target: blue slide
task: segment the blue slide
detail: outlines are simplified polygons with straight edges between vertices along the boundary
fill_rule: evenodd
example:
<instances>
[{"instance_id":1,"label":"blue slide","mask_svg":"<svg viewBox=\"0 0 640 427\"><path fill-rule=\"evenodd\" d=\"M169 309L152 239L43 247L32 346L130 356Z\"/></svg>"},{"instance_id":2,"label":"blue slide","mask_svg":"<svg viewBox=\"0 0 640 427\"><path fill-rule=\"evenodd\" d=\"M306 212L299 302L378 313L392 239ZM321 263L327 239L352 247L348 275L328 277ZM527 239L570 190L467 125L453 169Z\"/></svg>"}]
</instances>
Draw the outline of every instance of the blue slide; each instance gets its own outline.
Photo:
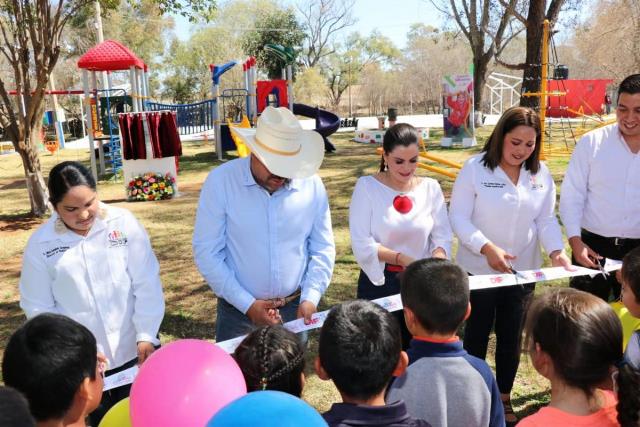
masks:
<instances>
[{"instance_id":1,"label":"blue slide","mask_svg":"<svg viewBox=\"0 0 640 427\"><path fill-rule=\"evenodd\" d=\"M294 103L293 106L293 114L315 119L316 123L315 131L319 133L324 138L325 150L327 152L332 152L336 150L334 145L329 141L328 137L337 131L340 126L340 118L335 114L325 110L320 109L316 107L312 107L304 104Z\"/></svg>"}]
</instances>

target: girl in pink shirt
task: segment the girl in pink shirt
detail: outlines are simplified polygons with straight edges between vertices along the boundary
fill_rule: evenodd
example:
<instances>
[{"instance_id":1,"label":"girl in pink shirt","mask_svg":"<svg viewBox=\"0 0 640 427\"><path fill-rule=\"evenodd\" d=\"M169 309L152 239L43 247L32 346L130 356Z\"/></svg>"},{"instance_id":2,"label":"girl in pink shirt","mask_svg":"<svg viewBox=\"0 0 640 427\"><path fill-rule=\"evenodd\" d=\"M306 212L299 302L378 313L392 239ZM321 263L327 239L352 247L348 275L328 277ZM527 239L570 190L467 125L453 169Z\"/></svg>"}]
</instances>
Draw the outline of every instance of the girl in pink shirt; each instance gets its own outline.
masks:
<instances>
[{"instance_id":1,"label":"girl in pink shirt","mask_svg":"<svg viewBox=\"0 0 640 427\"><path fill-rule=\"evenodd\" d=\"M640 407L640 395L636 387L640 377L635 369L624 361L622 346L622 329L619 319L609 305L599 298L575 289L562 288L552 290L536 298L528 311L525 327L525 347L529 350L532 363L536 370L551 382L551 400L549 405L521 421L518 426L526 427L539 426L552 427L591 426L595 427L624 426L637 426Z\"/></svg>"}]
</instances>

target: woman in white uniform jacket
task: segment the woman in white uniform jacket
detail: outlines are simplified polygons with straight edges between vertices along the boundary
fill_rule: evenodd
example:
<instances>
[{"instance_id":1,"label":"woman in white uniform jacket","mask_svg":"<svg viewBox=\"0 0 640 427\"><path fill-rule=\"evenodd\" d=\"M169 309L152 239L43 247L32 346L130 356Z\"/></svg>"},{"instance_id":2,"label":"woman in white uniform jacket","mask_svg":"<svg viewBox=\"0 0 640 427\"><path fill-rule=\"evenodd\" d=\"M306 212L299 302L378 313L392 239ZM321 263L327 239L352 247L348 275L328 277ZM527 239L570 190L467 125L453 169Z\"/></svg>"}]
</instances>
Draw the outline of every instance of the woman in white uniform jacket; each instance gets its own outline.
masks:
<instances>
[{"instance_id":1,"label":"woman in white uniform jacket","mask_svg":"<svg viewBox=\"0 0 640 427\"><path fill-rule=\"evenodd\" d=\"M431 178L415 176L419 152L417 131L411 125L400 123L387 130L383 140L383 154L380 172L372 176L365 176L358 179L351 200L349 222L353 253L361 269L356 297L371 300L396 294L400 292L398 273L416 259L433 257L448 258L451 252L452 233L441 188L437 181ZM408 347L411 336L406 327L402 311L394 312L400 323L404 348Z\"/></svg>"},{"instance_id":2,"label":"woman in white uniform jacket","mask_svg":"<svg viewBox=\"0 0 640 427\"><path fill-rule=\"evenodd\" d=\"M62 162L51 170L48 183L50 200L55 210L55 214L31 236L25 249L20 285L20 305L29 318L44 312L66 315L87 327L95 336L99 351L105 355L109 363L108 375L144 361L159 344L158 333L164 314L164 302L159 273L159 265L144 229L131 213L124 209L103 204L98 200L95 182L90 172L78 162ZM126 389L104 393L102 405L92 415L92 425L97 425L96 413L100 418L110 405L127 396L130 390ZM111 395L116 400L109 402Z\"/></svg>"},{"instance_id":3,"label":"woman in white uniform jacket","mask_svg":"<svg viewBox=\"0 0 640 427\"><path fill-rule=\"evenodd\" d=\"M546 166L540 162L540 135L539 118L532 109L516 107L506 111L494 129L481 154L472 157L463 166L453 187L450 209L451 225L459 240L459 245L456 260L467 272L474 275L502 273L539 268L542 264L540 242L550 257L552 265L569 267L571 263L565 254L561 231L554 212L556 196L554 181ZM485 359L489 335L494 324L497 341L496 352L496 377L505 407L507 425L516 421L510 405L510 394L520 359L520 336L525 305L535 285L524 285L471 291L471 314L466 324L463 347L472 355Z\"/></svg>"}]
</instances>

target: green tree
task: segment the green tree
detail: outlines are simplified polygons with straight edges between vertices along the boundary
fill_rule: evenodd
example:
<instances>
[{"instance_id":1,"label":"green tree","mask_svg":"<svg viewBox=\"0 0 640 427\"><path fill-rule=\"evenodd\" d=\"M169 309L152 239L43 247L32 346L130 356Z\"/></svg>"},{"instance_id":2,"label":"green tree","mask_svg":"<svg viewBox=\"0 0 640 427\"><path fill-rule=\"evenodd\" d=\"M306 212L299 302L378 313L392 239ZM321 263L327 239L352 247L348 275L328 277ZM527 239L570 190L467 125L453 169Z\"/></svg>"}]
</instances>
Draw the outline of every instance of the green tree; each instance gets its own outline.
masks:
<instances>
[{"instance_id":1,"label":"green tree","mask_svg":"<svg viewBox=\"0 0 640 427\"><path fill-rule=\"evenodd\" d=\"M41 169L38 150L38 135L44 107L45 91L49 83L50 75L60 57L62 49L63 33L70 19L81 13L85 13L95 2L91 0L61 0L57 2L51 2L47 0L0 0L0 53L11 68L13 75L9 77L10 87L7 87L5 77L0 78L0 123L21 158L25 175L32 213L38 216L44 215L49 210L48 193ZM215 3L207 0L166 0L154 0L162 12L176 12L188 15L205 11L215 7ZM19 96L9 96L9 91L15 88ZM114 3L101 4L106 9L114 7Z\"/></svg>"},{"instance_id":2,"label":"green tree","mask_svg":"<svg viewBox=\"0 0 640 427\"><path fill-rule=\"evenodd\" d=\"M281 78L281 71L285 64L277 56L272 53L265 51L264 46L267 44L278 44L287 47L291 47L298 52L305 38L305 34L292 8L286 9L276 9L262 12L255 25L255 31L250 31L245 34L242 45L243 49L246 54L256 57L257 65L266 71L268 77L274 79Z\"/></svg>"},{"instance_id":3,"label":"green tree","mask_svg":"<svg viewBox=\"0 0 640 427\"><path fill-rule=\"evenodd\" d=\"M513 69L518 69L523 71L522 93L535 93L541 91L543 32L543 25L545 20L550 21L549 35L553 33L554 26L557 25L561 12L576 11L583 3L578 0L553 0L546 2L535 0L529 0L526 5L526 16L519 12L504 0L499 0L500 5L504 8L505 13L511 14L526 27L526 57L523 63L513 65L500 61L501 65ZM537 109L540 105L540 98L536 96L521 96L519 105Z\"/></svg>"},{"instance_id":4,"label":"green tree","mask_svg":"<svg viewBox=\"0 0 640 427\"><path fill-rule=\"evenodd\" d=\"M325 78L322 75L319 67L312 67L308 68L305 68L299 72L294 83L294 90L296 102L298 102L314 106L326 106L327 100L327 87Z\"/></svg>"},{"instance_id":5,"label":"green tree","mask_svg":"<svg viewBox=\"0 0 640 427\"><path fill-rule=\"evenodd\" d=\"M193 34L188 41L184 42L174 39L171 43L166 60L167 73L163 82L163 97L179 103L187 103L199 101L210 97L211 87L211 76L209 65L225 63L231 59L238 57L237 50L233 48L229 35L224 29L213 27L207 27L201 29ZM229 72L223 80L222 85L229 81Z\"/></svg>"},{"instance_id":6,"label":"green tree","mask_svg":"<svg viewBox=\"0 0 640 427\"><path fill-rule=\"evenodd\" d=\"M384 66L392 64L399 56L400 52L391 40L374 30L369 36L364 37L356 32L351 34L347 39L344 45L335 45L335 52L327 57L327 62L323 67L323 72L326 77L329 90L329 99L335 109L339 105L342 97L349 87L358 83L362 71L370 64L379 63Z\"/></svg>"},{"instance_id":7,"label":"green tree","mask_svg":"<svg viewBox=\"0 0 640 427\"><path fill-rule=\"evenodd\" d=\"M414 24L408 33L406 47L400 60L403 87L399 92L405 96L405 103L420 105L423 113L439 113L440 98L443 76L462 73L467 70L471 54L469 46L459 32L443 31L433 27L420 24Z\"/></svg>"},{"instance_id":8,"label":"green tree","mask_svg":"<svg viewBox=\"0 0 640 427\"><path fill-rule=\"evenodd\" d=\"M481 111L483 99L483 91L489 71L489 64L508 44L523 28L522 24L516 20L512 19L513 13L517 13L523 9L523 0L431 0L432 4L448 18L454 21L467 40L471 49L474 69L474 107L476 111ZM543 0L535 0L531 3L538 3L545 4Z\"/></svg>"}]
</instances>

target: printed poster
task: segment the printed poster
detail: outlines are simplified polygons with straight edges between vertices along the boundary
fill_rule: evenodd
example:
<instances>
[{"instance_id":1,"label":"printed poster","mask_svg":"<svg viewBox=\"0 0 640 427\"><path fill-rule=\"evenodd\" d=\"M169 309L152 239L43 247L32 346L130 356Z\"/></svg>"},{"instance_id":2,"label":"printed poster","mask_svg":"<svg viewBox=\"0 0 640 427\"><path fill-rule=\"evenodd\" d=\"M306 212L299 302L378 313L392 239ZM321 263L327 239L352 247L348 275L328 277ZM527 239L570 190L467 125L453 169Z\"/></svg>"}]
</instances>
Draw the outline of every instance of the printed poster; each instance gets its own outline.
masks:
<instances>
[{"instance_id":1,"label":"printed poster","mask_svg":"<svg viewBox=\"0 0 640 427\"><path fill-rule=\"evenodd\" d=\"M443 104L444 136L451 143L461 143L474 138L473 104L474 102L473 75L464 74L466 75L452 75L443 77Z\"/></svg>"}]
</instances>

